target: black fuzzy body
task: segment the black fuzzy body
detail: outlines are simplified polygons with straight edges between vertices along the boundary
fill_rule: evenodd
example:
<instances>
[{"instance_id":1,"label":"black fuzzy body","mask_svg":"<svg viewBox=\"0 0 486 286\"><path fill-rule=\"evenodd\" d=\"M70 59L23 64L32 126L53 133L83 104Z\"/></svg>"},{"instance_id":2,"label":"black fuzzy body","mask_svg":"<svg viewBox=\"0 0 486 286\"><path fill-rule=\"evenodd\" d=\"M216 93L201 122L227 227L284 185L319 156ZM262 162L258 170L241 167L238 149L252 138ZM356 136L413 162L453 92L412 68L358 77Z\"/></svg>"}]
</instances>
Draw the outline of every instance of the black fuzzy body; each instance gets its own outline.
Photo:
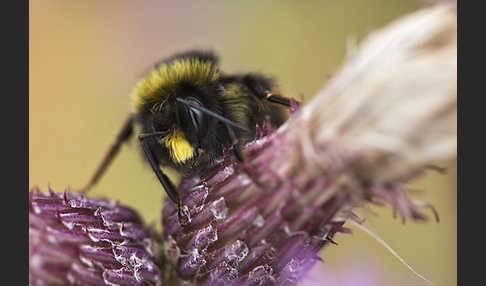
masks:
<instances>
[{"instance_id":1,"label":"black fuzzy body","mask_svg":"<svg viewBox=\"0 0 486 286\"><path fill-rule=\"evenodd\" d=\"M144 108L134 113L134 119L141 133L149 133L177 128L183 132L186 139L196 151L195 156L183 162L174 162L170 155L169 149L156 137L150 139L149 144L151 150L159 165L163 167L171 167L183 175L202 173L214 167L217 158L221 157L224 151L229 150L233 144L226 125L217 119L206 115L200 127L196 129L192 123L186 106L177 101L176 98L190 98L195 99L208 109L247 128L249 132L233 128L240 146L254 138L257 124L261 126L268 115L272 125L276 127L282 124L287 118L286 108L266 101L267 92L275 92L275 86L272 79L260 74L250 73L229 75L222 74L214 81L206 85L196 85L190 82L181 81L177 86L176 92L170 96L161 108L156 111L150 108ZM218 58L212 53L197 51L192 51L176 55L161 62L158 65L182 58L197 58L210 61L217 66ZM228 89L237 90L230 99L224 95Z\"/></svg>"}]
</instances>

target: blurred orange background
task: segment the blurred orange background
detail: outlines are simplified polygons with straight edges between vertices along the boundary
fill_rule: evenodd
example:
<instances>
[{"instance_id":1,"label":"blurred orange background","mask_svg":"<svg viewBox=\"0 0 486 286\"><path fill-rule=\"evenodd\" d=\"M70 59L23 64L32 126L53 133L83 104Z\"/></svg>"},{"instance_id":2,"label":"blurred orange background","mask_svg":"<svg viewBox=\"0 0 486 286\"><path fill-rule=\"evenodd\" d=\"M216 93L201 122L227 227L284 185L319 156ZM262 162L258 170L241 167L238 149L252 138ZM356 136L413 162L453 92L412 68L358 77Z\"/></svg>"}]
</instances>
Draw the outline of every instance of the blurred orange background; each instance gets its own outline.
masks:
<instances>
[{"instance_id":1,"label":"blurred orange background","mask_svg":"<svg viewBox=\"0 0 486 286\"><path fill-rule=\"evenodd\" d=\"M275 1L213 1L206 3L195 1L103 1L31 0L30 4L29 125L29 185L47 189L48 184L58 192L68 186L81 187L86 183L129 112L129 94L139 76L158 59L189 48L214 49L221 57L222 70L226 72L255 71L271 74L278 79L282 91L291 96L310 98L322 87L343 61L348 40L358 40L371 31L385 25L394 19L418 9L422 3L407 0ZM457 249L456 168L455 162L442 162L438 165L449 167L447 175L440 175L432 172L410 185L411 189L424 190L413 197L432 203L440 213L441 223L435 223L432 219L425 223L409 222L403 226L399 219L393 220L391 208L372 208L376 215L369 211L361 212L367 219L365 225L374 230L416 270L437 285L456 285ZM324 264L314 268L309 279L300 284L309 285L316 281L333 285L349 285L351 276L368 285L426 285L372 238L350 225L353 235L339 235L334 239L340 244L323 249ZM143 165L134 141L123 149L103 179L89 195L113 198L138 209L146 221L160 229L159 220L164 193L149 167Z\"/></svg>"}]
</instances>

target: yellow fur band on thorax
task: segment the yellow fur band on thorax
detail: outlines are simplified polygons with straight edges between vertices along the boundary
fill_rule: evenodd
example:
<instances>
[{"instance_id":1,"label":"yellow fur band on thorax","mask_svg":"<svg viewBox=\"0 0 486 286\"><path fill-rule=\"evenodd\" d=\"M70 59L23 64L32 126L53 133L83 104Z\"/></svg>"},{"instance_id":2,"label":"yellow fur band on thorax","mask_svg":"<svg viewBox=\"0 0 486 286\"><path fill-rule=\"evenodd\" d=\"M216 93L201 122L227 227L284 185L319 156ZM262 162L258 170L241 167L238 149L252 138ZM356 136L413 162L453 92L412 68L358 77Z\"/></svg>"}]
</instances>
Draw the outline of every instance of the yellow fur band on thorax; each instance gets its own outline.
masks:
<instances>
[{"instance_id":1,"label":"yellow fur band on thorax","mask_svg":"<svg viewBox=\"0 0 486 286\"><path fill-rule=\"evenodd\" d=\"M179 163L183 163L194 156L194 150L190 143L186 140L183 132L179 130L176 130L161 139L161 140L169 150L171 156L174 162Z\"/></svg>"},{"instance_id":2,"label":"yellow fur band on thorax","mask_svg":"<svg viewBox=\"0 0 486 286\"><path fill-rule=\"evenodd\" d=\"M197 86L202 86L210 83L219 77L218 69L212 62L201 60L197 58L184 58L177 59L167 63L163 63L153 69L144 77L138 81L132 93L132 102L134 111L138 111L149 105L154 110L159 109L165 102L170 94L176 92L181 83L188 83Z\"/></svg>"}]
</instances>

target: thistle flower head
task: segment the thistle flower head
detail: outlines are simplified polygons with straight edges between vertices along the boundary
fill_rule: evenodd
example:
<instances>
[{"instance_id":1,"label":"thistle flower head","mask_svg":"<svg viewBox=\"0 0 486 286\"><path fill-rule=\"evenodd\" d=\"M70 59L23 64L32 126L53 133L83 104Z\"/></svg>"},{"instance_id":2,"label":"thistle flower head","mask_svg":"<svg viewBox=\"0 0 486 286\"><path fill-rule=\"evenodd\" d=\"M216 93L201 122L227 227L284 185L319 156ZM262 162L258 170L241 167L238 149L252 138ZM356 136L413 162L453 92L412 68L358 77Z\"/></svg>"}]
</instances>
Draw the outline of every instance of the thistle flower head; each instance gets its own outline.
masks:
<instances>
[{"instance_id":1,"label":"thistle flower head","mask_svg":"<svg viewBox=\"0 0 486 286\"><path fill-rule=\"evenodd\" d=\"M80 285L160 285L161 281L160 270L154 255L156 246L152 239L150 230L144 227L140 218L135 211L114 201L85 197L81 194L68 192L58 193L50 190L47 194L35 189L30 191L29 210L29 277L30 285L65 285L69 284Z\"/></svg>"},{"instance_id":2,"label":"thistle flower head","mask_svg":"<svg viewBox=\"0 0 486 286\"><path fill-rule=\"evenodd\" d=\"M367 199L361 196L365 190L370 201L381 199L392 203L404 218L424 219L418 208L403 192L398 184L388 189L354 185L351 179L331 173L312 178L307 171L291 174L293 168L278 158L288 146L279 133L273 131L266 123L261 131L258 127L257 137L241 149L248 161L244 164L238 163L229 152L224 158L220 167L206 174L183 179L178 190L182 200L184 220L190 223L184 227L180 224L176 205L167 200L163 209L164 251L173 266L172 275L178 283L186 282L198 285L293 285L320 260L318 254L328 243L334 243L333 236L339 232L347 233L351 231L343 226L347 219L354 218L351 209ZM281 170L289 172L282 176Z\"/></svg>"},{"instance_id":3,"label":"thistle flower head","mask_svg":"<svg viewBox=\"0 0 486 286\"><path fill-rule=\"evenodd\" d=\"M242 148L246 163L240 164L228 152L217 169L183 179L178 191L182 200L183 221L190 222L185 226L181 226L175 205L168 200L163 208L164 251L170 265L166 272L172 281L194 285L293 285L319 260L317 253L332 241L337 232L350 232L342 225L349 219L355 219L352 210L366 203L390 204L403 219L425 219L420 208L428 205L410 199L405 192L405 184L423 173L429 164L455 156L457 133L455 123L457 117L456 62L455 56L457 41L454 9L446 5L417 12L368 37L361 45L360 49L352 52L343 67L320 93L296 112L288 122L275 131L267 124L257 132L257 137Z\"/></svg>"}]
</instances>

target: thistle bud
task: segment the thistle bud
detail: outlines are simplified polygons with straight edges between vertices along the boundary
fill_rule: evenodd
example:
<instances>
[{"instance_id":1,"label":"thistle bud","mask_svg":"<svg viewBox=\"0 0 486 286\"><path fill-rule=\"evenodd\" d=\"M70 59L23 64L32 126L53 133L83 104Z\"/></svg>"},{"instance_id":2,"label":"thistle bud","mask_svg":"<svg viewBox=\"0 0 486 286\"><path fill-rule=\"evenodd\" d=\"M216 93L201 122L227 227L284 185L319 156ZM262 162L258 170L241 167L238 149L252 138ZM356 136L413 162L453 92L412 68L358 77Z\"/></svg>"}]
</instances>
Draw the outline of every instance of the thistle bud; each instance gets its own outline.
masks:
<instances>
[{"instance_id":1,"label":"thistle bud","mask_svg":"<svg viewBox=\"0 0 486 286\"><path fill-rule=\"evenodd\" d=\"M155 255L156 246L152 239L150 230L145 228L138 214L133 210L114 201L95 198L88 198L78 193L65 192L57 193L50 189L47 194L35 189L30 191L29 226L29 285L145 285L161 285L161 276Z\"/></svg>"}]
</instances>

